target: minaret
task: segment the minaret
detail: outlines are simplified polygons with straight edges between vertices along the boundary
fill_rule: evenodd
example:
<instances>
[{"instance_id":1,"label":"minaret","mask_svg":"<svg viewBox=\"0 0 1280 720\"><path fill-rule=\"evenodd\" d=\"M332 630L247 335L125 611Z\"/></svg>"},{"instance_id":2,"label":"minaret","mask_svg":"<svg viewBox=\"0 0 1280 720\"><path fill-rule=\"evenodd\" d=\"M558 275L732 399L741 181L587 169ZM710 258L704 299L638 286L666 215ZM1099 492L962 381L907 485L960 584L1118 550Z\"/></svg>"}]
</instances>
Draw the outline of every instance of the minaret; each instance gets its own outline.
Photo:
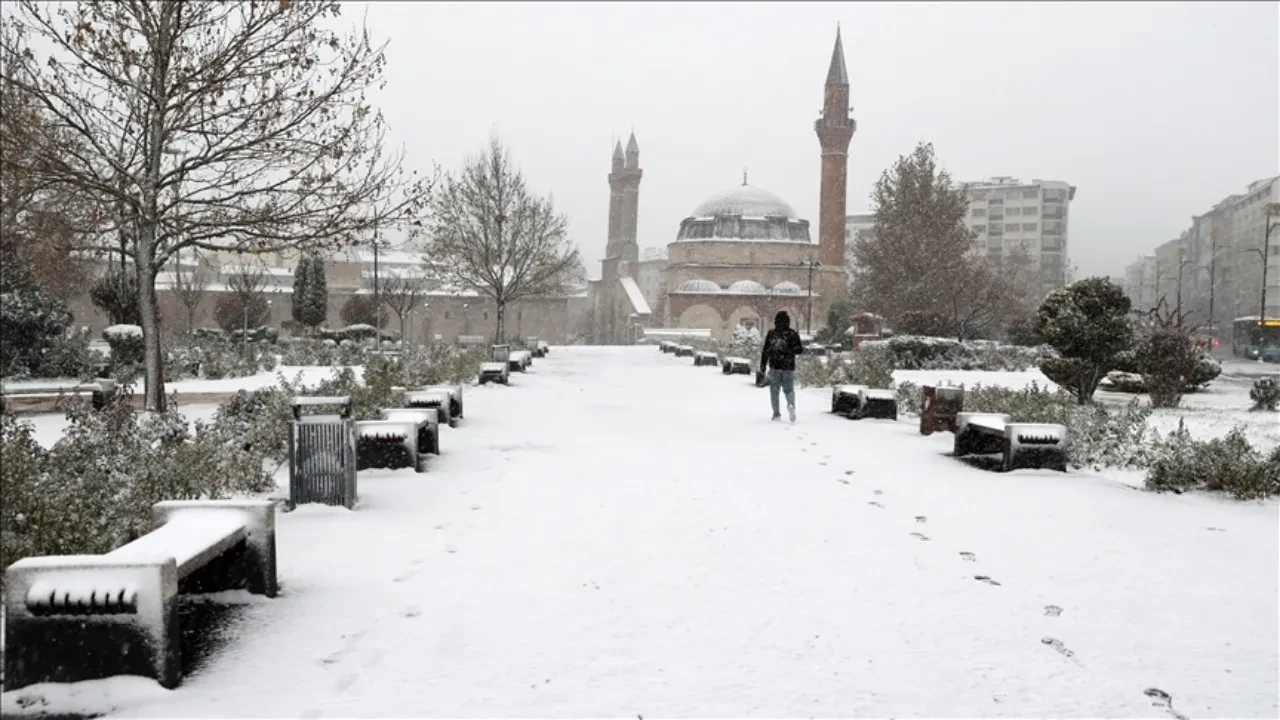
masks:
<instances>
[{"instance_id":1,"label":"minaret","mask_svg":"<svg viewBox=\"0 0 1280 720\"><path fill-rule=\"evenodd\" d=\"M610 257L620 256L622 260L629 262L638 262L637 228L638 224L638 191L643 172L639 166L639 148L633 131L627 144L623 166L618 166L618 150L615 149L614 164L614 171L610 176L611 190L621 195L617 252Z\"/></svg>"},{"instance_id":2,"label":"minaret","mask_svg":"<svg viewBox=\"0 0 1280 720\"><path fill-rule=\"evenodd\" d=\"M849 145L856 128L849 103L849 85L839 26L826 80L822 115L815 123L815 130L821 146L821 169L818 260L826 267L843 269L845 264L845 236L847 191L846 184Z\"/></svg>"},{"instance_id":3,"label":"minaret","mask_svg":"<svg viewBox=\"0 0 1280 720\"><path fill-rule=\"evenodd\" d=\"M622 220L622 189L615 179L618 175L624 171L624 154L620 140L616 142L612 157L612 171L608 177L610 188L610 199L608 219L608 231L605 258L613 258L619 255Z\"/></svg>"}]
</instances>

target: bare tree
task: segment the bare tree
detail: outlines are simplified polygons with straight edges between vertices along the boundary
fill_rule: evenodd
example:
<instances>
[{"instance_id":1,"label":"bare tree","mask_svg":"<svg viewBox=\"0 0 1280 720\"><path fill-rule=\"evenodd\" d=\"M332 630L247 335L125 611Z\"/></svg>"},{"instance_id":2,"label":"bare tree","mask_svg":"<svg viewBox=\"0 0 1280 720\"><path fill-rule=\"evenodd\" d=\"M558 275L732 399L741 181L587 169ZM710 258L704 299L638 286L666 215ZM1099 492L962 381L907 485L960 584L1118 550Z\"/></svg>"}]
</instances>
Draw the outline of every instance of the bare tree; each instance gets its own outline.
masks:
<instances>
[{"instance_id":1,"label":"bare tree","mask_svg":"<svg viewBox=\"0 0 1280 720\"><path fill-rule=\"evenodd\" d=\"M174 261L173 280L173 292L187 313L187 332L191 334L194 330L194 323L196 315L206 296L212 278L205 270L197 255L195 255L194 269L189 272L184 272L180 256Z\"/></svg>"},{"instance_id":2,"label":"bare tree","mask_svg":"<svg viewBox=\"0 0 1280 720\"><path fill-rule=\"evenodd\" d=\"M943 281L940 307L945 308L945 316L958 340L962 341L983 335L986 331L1007 319L1013 292L1008 281L976 258L966 258L950 265L945 273L938 278Z\"/></svg>"},{"instance_id":3,"label":"bare tree","mask_svg":"<svg viewBox=\"0 0 1280 720\"><path fill-rule=\"evenodd\" d=\"M465 162L458 175L446 175L431 202L430 238L425 255L429 269L462 287L473 289L493 300L496 306L496 338L505 338L505 312L508 304L525 298L560 293L581 263L577 249L567 238L567 219L554 211L552 199L535 196L496 135L485 151Z\"/></svg>"},{"instance_id":4,"label":"bare tree","mask_svg":"<svg viewBox=\"0 0 1280 720\"><path fill-rule=\"evenodd\" d=\"M8 12L5 20L19 28L3 36L1 61L14 69L5 80L23 92L49 121L48 130L72 137L74 152L40 151L28 166L50 185L93 195L99 218L89 227L99 247L131 259L137 274L145 344L146 408L160 410L165 405L155 293L155 276L169 259L183 248L261 252L332 247L350 243L376 226L401 225L416 215L429 185L402 172L400 157L384 152L384 123L365 95L380 86L386 57L363 28L345 34L336 30L339 2L218 2L211 0L87 0L55 4L23 0Z\"/></svg>"},{"instance_id":5,"label":"bare tree","mask_svg":"<svg viewBox=\"0 0 1280 720\"><path fill-rule=\"evenodd\" d=\"M227 291L220 296L215 308L215 319L225 331L260 327L269 320L269 304L265 295L267 280L265 270L258 264L248 262L241 264L227 279Z\"/></svg>"},{"instance_id":6,"label":"bare tree","mask_svg":"<svg viewBox=\"0 0 1280 720\"><path fill-rule=\"evenodd\" d=\"M392 271L388 276L379 279L379 295L382 303L397 315L400 322L400 333L402 338L406 337L405 333L407 316L422 303L425 297L425 287L419 278Z\"/></svg>"}]
</instances>

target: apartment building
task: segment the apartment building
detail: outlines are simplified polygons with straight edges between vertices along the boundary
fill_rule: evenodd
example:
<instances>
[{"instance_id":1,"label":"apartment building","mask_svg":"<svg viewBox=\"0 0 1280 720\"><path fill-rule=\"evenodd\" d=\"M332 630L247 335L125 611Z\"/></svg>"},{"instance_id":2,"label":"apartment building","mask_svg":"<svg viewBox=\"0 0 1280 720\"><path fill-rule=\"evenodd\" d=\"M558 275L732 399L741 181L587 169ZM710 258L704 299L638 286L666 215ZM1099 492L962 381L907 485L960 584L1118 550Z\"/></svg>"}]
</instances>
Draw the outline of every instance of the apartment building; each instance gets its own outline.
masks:
<instances>
[{"instance_id":1,"label":"apartment building","mask_svg":"<svg viewBox=\"0 0 1280 720\"><path fill-rule=\"evenodd\" d=\"M1156 258L1153 254L1140 257L1125 267L1122 285L1133 309L1139 311L1149 309L1157 305L1157 287Z\"/></svg>"},{"instance_id":2,"label":"apartment building","mask_svg":"<svg viewBox=\"0 0 1280 720\"><path fill-rule=\"evenodd\" d=\"M1160 282L1157 298L1164 297L1171 306L1176 303L1177 291L1181 290L1184 312L1189 314L1191 322L1208 325L1211 315L1221 334L1228 332L1228 322L1236 317L1257 316L1262 309L1263 256L1267 257L1266 317L1280 317L1280 175L1250 183L1243 192L1229 195L1205 213L1192 216L1190 227L1156 250L1165 259L1157 263ZM1269 248L1263 248L1269 221L1271 226Z\"/></svg>"},{"instance_id":3,"label":"apartment building","mask_svg":"<svg viewBox=\"0 0 1280 720\"><path fill-rule=\"evenodd\" d=\"M854 264L852 259L855 243L860 239L869 238L874 233L875 223L875 213L863 213L846 215L845 239L846 255L846 276L847 282L852 282Z\"/></svg>"},{"instance_id":4,"label":"apartment building","mask_svg":"<svg viewBox=\"0 0 1280 720\"><path fill-rule=\"evenodd\" d=\"M1045 294L1070 282L1069 261L1069 208L1077 189L1066 182L1035 179L1029 182L1023 182L1010 177L1000 176L977 182L960 183L969 201L968 225L977 233L976 242L990 260L999 260L1019 250L1026 252L1039 273L1042 288Z\"/></svg>"}]
</instances>

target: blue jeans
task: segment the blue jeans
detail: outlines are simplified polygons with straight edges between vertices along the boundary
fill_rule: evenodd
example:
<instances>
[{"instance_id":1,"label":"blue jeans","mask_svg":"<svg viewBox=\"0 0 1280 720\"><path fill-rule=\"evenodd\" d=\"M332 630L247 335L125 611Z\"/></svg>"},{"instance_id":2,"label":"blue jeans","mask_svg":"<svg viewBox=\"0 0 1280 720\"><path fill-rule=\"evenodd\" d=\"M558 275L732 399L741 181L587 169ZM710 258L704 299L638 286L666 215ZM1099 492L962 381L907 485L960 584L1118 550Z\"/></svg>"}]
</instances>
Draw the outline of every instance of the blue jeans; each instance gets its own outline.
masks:
<instances>
[{"instance_id":1,"label":"blue jeans","mask_svg":"<svg viewBox=\"0 0 1280 720\"><path fill-rule=\"evenodd\" d=\"M779 401L779 393L780 389L785 395L789 409L795 407L794 370L787 370L769 369L769 388L772 411L774 416L780 416Z\"/></svg>"}]
</instances>

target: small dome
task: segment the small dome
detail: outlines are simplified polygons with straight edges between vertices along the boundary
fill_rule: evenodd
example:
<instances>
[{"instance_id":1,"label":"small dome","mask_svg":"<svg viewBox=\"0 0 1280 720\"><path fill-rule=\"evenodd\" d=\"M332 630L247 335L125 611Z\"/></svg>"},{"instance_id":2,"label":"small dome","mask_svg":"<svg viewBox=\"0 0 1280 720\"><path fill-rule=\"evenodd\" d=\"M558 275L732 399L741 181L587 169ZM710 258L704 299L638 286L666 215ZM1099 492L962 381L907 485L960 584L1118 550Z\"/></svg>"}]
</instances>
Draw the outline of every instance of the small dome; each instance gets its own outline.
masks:
<instances>
[{"instance_id":1,"label":"small dome","mask_svg":"<svg viewBox=\"0 0 1280 720\"><path fill-rule=\"evenodd\" d=\"M773 217L796 218L796 213L786 201L768 191L747 185L743 185L716 194L701 203L692 213L693 217L739 216L759 217Z\"/></svg>"},{"instance_id":2,"label":"small dome","mask_svg":"<svg viewBox=\"0 0 1280 720\"><path fill-rule=\"evenodd\" d=\"M731 293L748 294L766 294L766 288L760 283L756 281L743 279L735 282L728 287L727 291Z\"/></svg>"},{"instance_id":3,"label":"small dome","mask_svg":"<svg viewBox=\"0 0 1280 720\"><path fill-rule=\"evenodd\" d=\"M788 281L783 281L774 286L773 292L777 294L792 295L797 295L803 293L802 289L796 283Z\"/></svg>"},{"instance_id":4,"label":"small dome","mask_svg":"<svg viewBox=\"0 0 1280 720\"><path fill-rule=\"evenodd\" d=\"M693 279L683 283L678 287L677 292L686 293L717 293L721 292L720 286L712 281L701 279Z\"/></svg>"}]
</instances>

